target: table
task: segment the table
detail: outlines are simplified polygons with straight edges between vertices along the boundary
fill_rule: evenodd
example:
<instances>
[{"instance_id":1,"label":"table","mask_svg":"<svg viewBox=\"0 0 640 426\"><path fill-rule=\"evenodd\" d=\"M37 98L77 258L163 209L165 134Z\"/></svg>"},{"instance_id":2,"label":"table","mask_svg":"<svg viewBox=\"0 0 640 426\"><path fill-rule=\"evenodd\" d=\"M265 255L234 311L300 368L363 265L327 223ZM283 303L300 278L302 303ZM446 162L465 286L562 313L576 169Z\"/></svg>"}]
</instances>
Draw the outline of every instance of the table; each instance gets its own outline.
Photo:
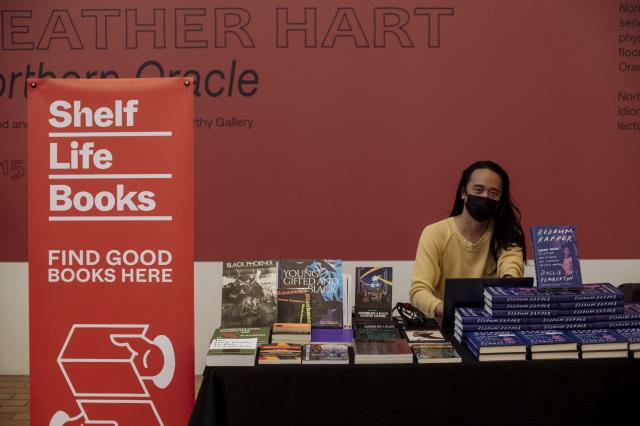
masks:
<instances>
[{"instance_id":1,"label":"table","mask_svg":"<svg viewBox=\"0 0 640 426\"><path fill-rule=\"evenodd\" d=\"M279 425L401 425L409 422L425 425L547 425L555 424L606 425L618 422L631 425L640 423L628 420L630 414L637 413L640 406L640 360L628 359L594 360L573 360L479 363L465 348L455 344L464 360L461 364L349 365L266 365L251 367L206 367L189 425Z\"/></svg>"}]
</instances>

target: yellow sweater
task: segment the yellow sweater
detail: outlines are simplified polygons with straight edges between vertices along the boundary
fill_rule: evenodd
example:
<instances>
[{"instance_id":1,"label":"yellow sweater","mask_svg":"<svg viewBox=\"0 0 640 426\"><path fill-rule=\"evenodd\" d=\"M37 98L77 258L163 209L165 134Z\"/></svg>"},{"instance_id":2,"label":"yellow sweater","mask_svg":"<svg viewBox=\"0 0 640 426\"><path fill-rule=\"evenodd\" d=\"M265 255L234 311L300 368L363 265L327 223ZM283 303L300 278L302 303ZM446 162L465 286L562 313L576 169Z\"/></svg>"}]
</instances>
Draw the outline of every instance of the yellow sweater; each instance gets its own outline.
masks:
<instances>
[{"instance_id":1,"label":"yellow sweater","mask_svg":"<svg viewBox=\"0 0 640 426\"><path fill-rule=\"evenodd\" d=\"M417 250L410 291L410 300L412 304L430 317L434 317L436 306L444 300L445 278L476 278L496 276L502 277L508 275L515 277L523 277L524 267L521 247L515 247L505 250L500 253L497 265L490 253L490 242L494 227L493 220L477 243L472 243L466 240L456 226L452 216L426 227L421 234Z\"/></svg>"}]
</instances>

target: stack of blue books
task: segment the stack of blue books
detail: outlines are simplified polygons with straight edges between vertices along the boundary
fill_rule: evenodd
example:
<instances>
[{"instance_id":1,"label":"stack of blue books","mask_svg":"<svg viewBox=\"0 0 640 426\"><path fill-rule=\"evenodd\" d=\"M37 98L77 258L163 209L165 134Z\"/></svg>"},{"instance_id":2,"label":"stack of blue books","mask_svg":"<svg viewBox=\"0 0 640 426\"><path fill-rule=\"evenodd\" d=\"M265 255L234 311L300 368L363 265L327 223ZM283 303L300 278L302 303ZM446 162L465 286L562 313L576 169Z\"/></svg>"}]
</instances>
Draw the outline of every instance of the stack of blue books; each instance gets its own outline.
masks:
<instances>
[{"instance_id":1,"label":"stack of blue books","mask_svg":"<svg viewBox=\"0 0 640 426\"><path fill-rule=\"evenodd\" d=\"M462 341L477 359L482 362L487 361L522 361L526 360L527 352L527 344L518 333L508 332L469 332L464 335Z\"/></svg>"}]
</instances>

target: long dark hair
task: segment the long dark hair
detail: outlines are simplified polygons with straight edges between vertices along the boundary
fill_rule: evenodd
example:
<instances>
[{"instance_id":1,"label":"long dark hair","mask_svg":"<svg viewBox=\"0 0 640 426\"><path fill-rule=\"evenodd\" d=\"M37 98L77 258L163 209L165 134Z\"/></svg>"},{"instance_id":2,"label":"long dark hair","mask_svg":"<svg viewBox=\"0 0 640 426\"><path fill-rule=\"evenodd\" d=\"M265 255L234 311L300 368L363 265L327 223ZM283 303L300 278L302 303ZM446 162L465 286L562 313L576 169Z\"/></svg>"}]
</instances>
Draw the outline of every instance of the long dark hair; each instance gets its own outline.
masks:
<instances>
[{"instance_id":1,"label":"long dark hair","mask_svg":"<svg viewBox=\"0 0 640 426\"><path fill-rule=\"evenodd\" d=\"M508 175L504 169L494 162L490 161L477 161L464 170L457 188L454 204L450 216L457 216L463 212L464 205L464 201L461 197L462 189L466 189L468 183L473 172L479 169L488 169L498 174L502 180L502 190L497 210L493 216L495 225L490 245L490 252L497 264L500 251L514 246L518 246L522 248L523 260L526 264L526 253L525 236L520 222L521 216L520 210L510 194L510 181Z\"/></svg>"}]
</instances>

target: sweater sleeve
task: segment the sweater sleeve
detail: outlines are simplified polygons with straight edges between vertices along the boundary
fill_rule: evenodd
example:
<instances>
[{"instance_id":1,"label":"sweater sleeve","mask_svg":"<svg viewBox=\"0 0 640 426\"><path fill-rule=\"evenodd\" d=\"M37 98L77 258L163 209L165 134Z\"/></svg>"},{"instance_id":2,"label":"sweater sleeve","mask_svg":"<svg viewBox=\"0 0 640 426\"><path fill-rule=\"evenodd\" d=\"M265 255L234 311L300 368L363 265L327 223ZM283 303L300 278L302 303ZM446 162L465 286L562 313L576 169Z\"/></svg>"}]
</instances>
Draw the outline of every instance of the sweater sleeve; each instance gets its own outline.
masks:
<instances>
[{"instance_id":1,"label":"sweater sleeve","mask_svg":"<svg viewBox=\"0 0 640 426\"><path fill-rule=\"evenodd\" d=\"M524 273L524 264L522 254L522 248L518 246L513 246L502 251L497 262L497 277L503 277L507 275L517 278L523 277Z\"/></svg>"},{"instance_id":2,"label":"sweater sleeve","mask_svg":"<svg viewBox=\"0 0 640 426\"><path fill-rule=\"evenodd\" d=\"M436 295L436 286L440 279L441 271L439 263L440 255L437 242L437 236L428 226L424 230L419 240L413 272L410 290L410 303L431 318L435 317L435 310L438 304L442 302Z\"/></svg>"}]
</instances>

